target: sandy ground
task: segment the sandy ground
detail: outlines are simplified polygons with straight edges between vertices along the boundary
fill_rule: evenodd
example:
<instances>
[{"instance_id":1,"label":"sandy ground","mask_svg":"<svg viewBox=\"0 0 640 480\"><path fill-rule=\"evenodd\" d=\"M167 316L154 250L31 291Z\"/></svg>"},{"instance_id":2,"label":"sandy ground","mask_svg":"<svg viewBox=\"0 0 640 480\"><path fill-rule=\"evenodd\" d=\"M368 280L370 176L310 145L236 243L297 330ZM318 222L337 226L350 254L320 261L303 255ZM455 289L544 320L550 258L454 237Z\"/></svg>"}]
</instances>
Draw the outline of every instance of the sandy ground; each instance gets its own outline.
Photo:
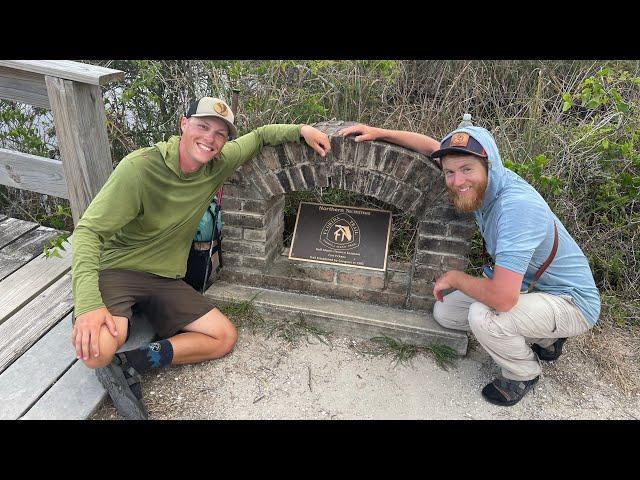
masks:
<instances>
[{"instance_id":1,"label":"sandy ground","mask_svg":"<svg viewBox=\"0 0 640 480\"><path fill-rule=\"evenodd\" d=\"M565 344L564 353L555 363L543 362L543 377L521 402L512 407L498 407L485 402L480 393L483 386L492 380L498 371L492 360L472 338L468 354L447 370L440 367L431 355L422 354L396 366L391 358L362 353L374 345L370 342L330 335L331 346L321 343L315 338L292 345L281 339L241 330L237 345L230 354L220 360L153 371L143 375L143 394L151 419L318 419L634 419L640 419L640 395L624 395L569 341ZM91 419L120 419L108 397Z\"/></svg>"}]
</instances>

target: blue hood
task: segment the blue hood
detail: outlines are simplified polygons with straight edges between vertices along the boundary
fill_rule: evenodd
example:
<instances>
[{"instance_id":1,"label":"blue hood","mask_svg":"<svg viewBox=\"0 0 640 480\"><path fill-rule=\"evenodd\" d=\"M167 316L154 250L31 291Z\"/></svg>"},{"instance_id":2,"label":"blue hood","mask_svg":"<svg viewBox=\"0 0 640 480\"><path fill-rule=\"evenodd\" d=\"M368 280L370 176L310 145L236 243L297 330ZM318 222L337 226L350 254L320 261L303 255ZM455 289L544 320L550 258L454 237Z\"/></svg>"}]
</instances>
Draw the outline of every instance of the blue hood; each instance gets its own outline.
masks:
<instances>
[{"instance_id":1,"label":"blue hood","mask_svg":"<svg viewBox=\"0 0 640 480\"><path fill-rule=\"evenodd\" d=\"M456 129L448 134L442 139L441 143L454 134L458 132L466 132L478 141L486 151L488 156L489 169L488 182L482 206L480 210L485 211L494 201L500 192L508 182L510 171L504 167L498 149L496 142L490 132L484 128L476 126L470 126Z\"/></svg>"}]
</instances>

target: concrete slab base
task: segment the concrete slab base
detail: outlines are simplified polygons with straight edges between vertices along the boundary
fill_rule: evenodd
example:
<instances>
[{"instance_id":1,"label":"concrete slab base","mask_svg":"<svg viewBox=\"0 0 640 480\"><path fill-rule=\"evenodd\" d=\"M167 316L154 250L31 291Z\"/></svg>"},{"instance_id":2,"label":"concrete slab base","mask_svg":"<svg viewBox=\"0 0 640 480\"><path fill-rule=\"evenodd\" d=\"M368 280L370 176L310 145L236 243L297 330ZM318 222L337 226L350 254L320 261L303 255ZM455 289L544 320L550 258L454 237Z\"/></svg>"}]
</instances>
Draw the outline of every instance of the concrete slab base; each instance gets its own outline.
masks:
<instances>
[{"instance_id":1,"label":"concrete slab base","mask_svg":"<svg viewBox=\"0 0 640 480\"><path fill-rule=\"evenodd\" d=\"M464 332L443 328L428 313L368 304L352 301L327 298L305 294L253 287L217 281L204 294L220 304L225 304L251 300L260 313L271 315L283 315L289 318L301 314L308 323L328 331L357 338L367 339L384 335L418 346L446 345L452 348L460 355L466 355L469 338Z\"/></svg>"}]
</instances>

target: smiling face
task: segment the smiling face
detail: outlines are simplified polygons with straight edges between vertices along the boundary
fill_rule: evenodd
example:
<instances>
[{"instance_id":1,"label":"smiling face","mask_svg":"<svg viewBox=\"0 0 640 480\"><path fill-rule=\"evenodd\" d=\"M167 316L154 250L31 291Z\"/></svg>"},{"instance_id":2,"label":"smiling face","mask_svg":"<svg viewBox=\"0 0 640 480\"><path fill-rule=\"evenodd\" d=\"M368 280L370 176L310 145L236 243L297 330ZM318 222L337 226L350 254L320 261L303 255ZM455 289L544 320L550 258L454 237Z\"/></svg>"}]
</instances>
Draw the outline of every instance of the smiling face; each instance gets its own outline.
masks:
<instances>
[{"instance_id":1,"label":"smiling face","mask_svg":"<svg viewBox=\"0 0 640 480\"><path fill-rule=\"evenodd\" d=\"M488 181L488 177L487 168L480 158L474 155L466 154L449 154L442 158L442 166L446 184L451 198L457 211L462 212L471 212L481 207Z\"/></svg>"},{"instance_id":2,"label":"smiling face","mask_svg":"<svg viewBox=\"0 0 640 480\"><path fill-rule=\"evenodd\" d=\"M181 127L182 133L179 150L180 154L180 166L183 172L191 172L210 161L219 154L228 139L229 129L224 121L215 117L183 117L181 120Z\"/></svg>"}]
</instances>

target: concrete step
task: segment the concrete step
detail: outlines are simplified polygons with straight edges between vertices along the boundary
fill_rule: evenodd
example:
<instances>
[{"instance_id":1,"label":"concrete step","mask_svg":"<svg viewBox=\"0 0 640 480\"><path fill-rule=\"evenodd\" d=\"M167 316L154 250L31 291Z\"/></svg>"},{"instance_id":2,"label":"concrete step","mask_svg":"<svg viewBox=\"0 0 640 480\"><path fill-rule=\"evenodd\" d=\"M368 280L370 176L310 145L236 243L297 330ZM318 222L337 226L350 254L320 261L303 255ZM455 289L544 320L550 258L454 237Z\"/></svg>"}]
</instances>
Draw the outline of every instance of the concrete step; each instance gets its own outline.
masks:
<instances>
[{"instance_id":1,"label":"concrete step","mask_svg":"<svg viewBox=\"0 0 640 480\"><path fill-rule=\"evenodd\" d=\"M437 323L430 314L415 311L316 296L247 286L217 280L204 294L222 305L233 302L247 301L255 297L253 303L262 314L294 316L301 313L306 321L327 331L364 339L385 335L414 345L425 346L440 344L448 345L460 355L466 355L468 340L467 335L463 332L444 328Z\"/></svg>"}]
</instances>

